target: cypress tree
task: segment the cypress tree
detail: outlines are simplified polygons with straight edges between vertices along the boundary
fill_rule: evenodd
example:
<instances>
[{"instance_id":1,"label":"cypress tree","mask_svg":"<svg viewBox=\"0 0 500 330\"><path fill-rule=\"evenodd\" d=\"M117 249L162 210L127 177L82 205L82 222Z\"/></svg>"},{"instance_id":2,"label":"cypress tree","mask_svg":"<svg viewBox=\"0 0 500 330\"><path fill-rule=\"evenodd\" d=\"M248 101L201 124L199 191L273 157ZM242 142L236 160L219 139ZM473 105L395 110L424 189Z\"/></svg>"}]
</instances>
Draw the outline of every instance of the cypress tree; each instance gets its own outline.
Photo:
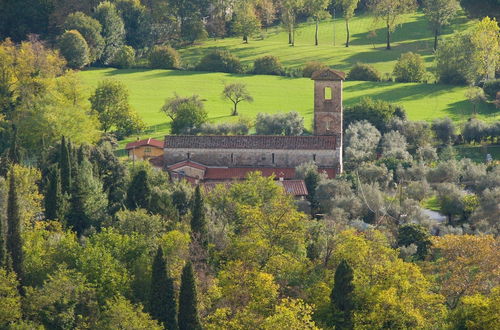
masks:
<instances>
[{"instance_id":1,"label":"cypress tree","mask_svg":"<svg viewBox=\"0 0 500 330\"><path fill-rule=\"evenodd\" d=\"M334 286L331 295L331 303L334 314L334 324L336 329L353 329L353 323L352 318L355 307L354 298L353 270L346 260L342 260L336 270L334 278Z\"/></svg>"},{"instance_id":2,"label":"cypress tree","mask_svg":"<svg viewBox=\"0 0 500 330\"><path fill-rule=\"evenodd\" d=\"M8 157L10 164L19 164L21 161L21 157L18 145L17 130L17 129L14 125L13 128L13 135L10 148L9 149L8 153Z\"/></svg>"},{"instance_id":3,"label":"cypress tree","mask_svg":"<svg viewBox=\"0 0 500 330\"><path fill-rule=\"evenodd\" d=\"M318 186L319 182L319 176L317 172L313 171L309 171L304 179L304 182L308 191L307 201L308 200L309 201L311 210L311 216L315 217L319 212L319 202L316 194L316 190Z\"/></svg>"},{"instance_id":4,"label":"cypress tree","mask_svg":"<svg viewBox=\"0 0 500 330\"><path fill-rule=\"evenodd\" d=\"M204 206L204 202L201 193L199 184L195 190L192 203L191 214L191 220L190 224L191 228L191 232L195 237L199 239L201 244L206 247L207 241L207 229Z\"/></svg>"},{"instance_id":5,"label":"cypress tree","mask_svg":"<svg viewBox=\"0 0 500 330\"><path fill-rule=\"evenodd\" d=\"M161 246L159 246L153 262L152 269L150 300L150 313L152 317L162 323L167 330L178 330L177 319L176 302L175 300L173 279L168 276L166 264Z\"/></svg>"},{"instance_id":6,"label":"cypress tree","mask_svg":"<svg viewBox=\"0 0 500 330\"><path fill-rule=\"evenodd\" d=\"M179 305L178 320L179 330L200 330L202 327L199 318L197 307L197 298L196 285L192 266L190 262L187 262L183 269L181 277L181 284L179 296Z\"/></svg>"},{"instance_id":7,"label":"cypress tree","mask_svg":"<svg viewBox=\"0 0 500 330\"><path fill-rule=\"evenodd\" d=\"M75 171L74 181L72 185L70 201L70 209L68 217L68 223L77 234L79 237L83 234L86 229L90 227L90 220L86 213L85 199L86 200L83 178L80 176L78 171Z\"/></svg>"},{"instance_id":8,"label":"cypress tree","mask_svg":"<svg viewBox=\"0 0 500 330\"><path fill-rule=\"evenodd\" d=\"M152 193L151 188L148 177L148 173L144 170L140 170L133 178L129 186L127 193L127 197L126 202L127 202L127 206L130 210L134 210L138 208L148 209Z\"/></svg>"},{"instance_id":9,"label":"cypress tree","mask_svg":"<svg viewBox=\"0 0 500 330\"><path fill-rule=\"evenodd\" d=\"M47 219L53 220L57 219L62 220L64 215L63 208L63 198L59 170L56 168L52 168L49 173L48 178L47 190L44 197L45 215Z\"/></svg>"},{"instance_id":10,"label":"cypress tree","mask_svg":"<svg viewBox=\"0 0 500 330\"><path fill-rule=\"evenodd\" d=\"M64 135L61 140L60 153L60 160L59 164L62 192L67 194L71 194L72 170L71 157L70 152L71 152L68 148L70 145L66 143Z\"/></svg>"},{"instance_id":11,"label":"cypress tree","mask_svg":"<svg viewBox=\"0 0 500 330\"><path fill-rule=\"evenodd\" d=\"M6 241L7 251L12 262L12 268L16 273L20 283L22 285L24 277L23 268L23 256L21 230L21 221L18 198L15 181L15 176L13 171L11 171L10 176L8 196L7 215L7 237Z\"/></svg>"},{"instance_id":12,"label":"cypress tree","mask_svg":"<svg viewBox=\"0 0 500 330\"><path fill-rule=\"evenodd\" d=\"M5 232L4 228L5 228L3 219L0 215L0 268L5 267L6 267L6 257L7 251L6 253L5 238Z\"/></svg>"}]
</instances>

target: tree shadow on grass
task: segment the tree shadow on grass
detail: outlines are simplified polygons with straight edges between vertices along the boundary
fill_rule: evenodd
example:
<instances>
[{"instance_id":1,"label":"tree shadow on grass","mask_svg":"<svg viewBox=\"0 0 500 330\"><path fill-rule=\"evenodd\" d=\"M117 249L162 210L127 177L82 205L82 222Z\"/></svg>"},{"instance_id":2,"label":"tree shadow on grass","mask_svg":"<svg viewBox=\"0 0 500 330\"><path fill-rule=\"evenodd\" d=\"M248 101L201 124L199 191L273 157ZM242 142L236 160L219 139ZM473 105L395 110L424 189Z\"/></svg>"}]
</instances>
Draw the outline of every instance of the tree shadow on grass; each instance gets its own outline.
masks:
<instances>
[{"instance_id":1,"label":"tree shadow on grass","mask_svg":"<svg viewBox=\"0 0 500 330\"><path fill-rule=\"evenodd\" d=\"M444 110L451 119L456 120L463 121L468 119L474 116L473 111L473 107L471 103L467 100L463 100L450 104L448 108L444 109ZM499 112L492 103L482 103L478 106L477 111L477 115L488 118L500 114L500 110Z\"/></svg>"}]
</instances>

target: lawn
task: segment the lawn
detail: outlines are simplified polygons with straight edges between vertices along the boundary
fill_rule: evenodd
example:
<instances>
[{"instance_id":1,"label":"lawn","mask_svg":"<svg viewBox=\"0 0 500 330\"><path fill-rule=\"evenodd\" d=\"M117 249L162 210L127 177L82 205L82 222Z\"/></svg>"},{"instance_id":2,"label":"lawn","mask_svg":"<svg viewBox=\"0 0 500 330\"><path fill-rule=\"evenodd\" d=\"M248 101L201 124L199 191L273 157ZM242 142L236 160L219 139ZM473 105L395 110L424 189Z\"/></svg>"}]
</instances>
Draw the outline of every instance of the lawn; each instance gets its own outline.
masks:
<instances>
[{"instance_id":1,"label":"lawn","mask_svg":"<svg viewBox=\"0 0 500 330\"><path fill-rule=\"evenodd\" d=\"M88 94L97 86L98 82L104 79L115 79L121 81L128 87L131 104L138 112L149 128L141 137L161 137L169 133L169 119L159 111L166 98L176 93L183 96L198 94L203 99L211 121L216 122L232 121L237 118L230 116L231 103L222 99L220 95L224 84L230 82L242 82L246 84L255 101L251 103L240 103L239 110L241 115L253 118L260 112L271 113L291 111L298 111L305 119L306 127L311 128L313 115L313 81L307 78L294 78L259 75L239 75L220 73L210 73L183 71L135 69L131 70L121 70L108 68L83 71L79 73ZM355 81L347 81L344 86L344 105L349 106L365 96L381 99L401 104L407 111L410 120L430 120L434 118L447 116L458 122L462 122L470 116L472 108L465 96L465 87L430 84L420 84L382 83ZM487 120L500 119L500 115L491 104L485 104L480 107L478 117ZM136 137L130 137L129 141Z\"/></svg>"},{"instance_id":2,"label":"lawn","mask_svg":"<svg viewBox=\"0 0 500 330\"><path fill-rule=\"evenodd\" d=\"M295 47L288 46L288 36L282 27L278 26L270 29L251 39L248 44L244 44L240 38L235 37L216 40L212 39L180 50L185 66L193 66L199 61L200 57L215 48L224 48L229 50L238 57L245 65L251 65L256 58L266 55L273 55L278 57L286 67L299 67L310 61L320 61L340 70L348 70L357 62L370 63L383 73L391 73L396 61L402 53L411 51L423 55L429 70L434 66L433 37L425 17L421 12L404 16L403 22L395 31L392 36L392 50L385 50L386 43L385 39L386 33L383 22L374 23L373 17L365 14L354 17L350 22L351 38L351 44L349 48L345 47L346 32L344 19L338 17L334 22L330 19L320 22L319 33L319 46L314 46L314 38L315 24L309 22L300 24L297 30ZM464 16L460 16L454 20L452 25L446 28L443 33L444 37L452 32L465 30L473 23ZM335 46L333 45L335 32Z\"/></svg>"}]
</instances>

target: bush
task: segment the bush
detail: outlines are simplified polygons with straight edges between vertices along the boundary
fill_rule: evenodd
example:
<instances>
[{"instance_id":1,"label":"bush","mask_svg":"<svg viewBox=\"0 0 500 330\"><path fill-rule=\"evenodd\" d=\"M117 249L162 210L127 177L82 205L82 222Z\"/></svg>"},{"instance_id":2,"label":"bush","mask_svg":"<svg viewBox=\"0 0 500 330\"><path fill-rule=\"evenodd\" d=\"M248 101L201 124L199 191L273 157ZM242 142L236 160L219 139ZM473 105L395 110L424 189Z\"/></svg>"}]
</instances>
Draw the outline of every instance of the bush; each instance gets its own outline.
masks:
<instances>
[{"instance_id":1,"label":"bush","mask_svg":"<svg viewBox=\"0 0 500 330\"><path fill-rule=\"evenodd\" d=\"M208 115L201 100L197 94L190 97L181 97L175 94L175 96L166 100L164 105L161 110L163 112L172 119L172 134L196 134L204 123L207 121Z\"/></svg>"},{"instance_id":2,"label":"bush","mask_svg":"<svg viewBox=\"0 0 500 330\"><path fill-rule=\"evenodd\" d=\"M135 62L135 51L132 47L128 46L122 46L122 48L117 51L113 57L111 61L110 65L117 68L124 69L132 67Z\"/></svg>"},{"instance_id":3,"label":"bush","mask_svg":"<svg viewBox=\"0 0 500 330\"><path fill-rule=\"evenodd\" d=\"M291 111L293 112L272 114L258 113L255 126L257 135L283 135L292 136L301 135L304 130L304 126L303 119L297 112Z\"/></svg>"},{"instance_id":4,"label":"bush","mask_svg":"<svg viewBox=\"0 0 500 330\"><path fill-rule=\"evenodd\" d=\"M307 62L305 66L303 67L302 72L302 76L310 78L314 72L319 71L325 69L326 69L329 67L325 64L320 62L314 61L310 61L312 62Z\"/></svg>"},{"instance_id":5,"label":"bush","mask_svg":"<svg viewBox=\"0 0 500 330\"><path fill-rule=\"evenodd\" d=\"M496 79L494 80L486 81L483 86L483 89L486 95L492 99L496 99L498 91L499 93L500 91L500 79Z\"/></svg>"},{"instance_id":6,"label":"bush","mask_svg":"<svg viewBox=\"0 0 500 330\"><path fill-rule=\"evenodd\" d=\"M243 73L243 68L238 58L229 52L225 50L216 50L204 56L196 67L196 70L201 71L209 71L231 73Z\"/></svg>"},{"instance_id":7,"label":"bush","mask_svg":"<svg viewBox=\"0 0 500 330\"><path fill-rule=\"evenodd\" d=\"M489 126L484 122L474 118L467 121L463 128L462 133L464 140L469 143L474 142L479 143L488 137L489 133Z\"/></svg>"},{"instance_id":8,"label":"bush","mask_svg":"<svg viewBox=\"0 0 500 330\"><path fill-rule=\"evenodd\" d=\"M59 48L63 57L67 60L67 65L71 68L77 69L81 68L86 65L90 62L90 51L88 47L87 43L80 33L76 30L71 30L66 32L60 37L59 44Z\"/></svg>"},{"instance_id":9,"label":"bush","mask_svg":"<svg viewBox=\"0 0 500 330\"><path fill-rule=\"evenodd\" d=\"M372 66L368 64L360 63L356 63L352 69L350 71L347 77L348 80L369 81L381 81L382 79L381 73Z\"/></svg>"},{"instance_id":10,"label":"bush","mask_svg":"<svg viewBox=\"0 0 500 330\"><path fill-rule=\"evenodd\" d=\"M151 52L149 58L149 64L151 68L158 69L176 69L180 67L180 56L178 52L173 48L166 45L160 46L155 46Z\"/></svg>"},{"instance_id":11,"label":"bush","mask_svg":"<svg viewBox=\"0 0 500 330\"><path fill-rule=\"evenodd\" d=\"M406 116L403 108L381 100L375 100L365 96L359 103L345 109L344 116L344 126L347 127L352 123L356 121L366 120L376 127L381 132L387 131L387 126L393 117L403 118Z\"/></svg>"},{"instance_id":12,"label":"bush","mask_svg":"<svg viewBox=\"0 0 500 330\"><path fill-rule=\"evenodd\" d=\"M393 74L395 77L397 82L420 82L423 80L426 73L425 65L422 57L418 54L407 52L409 53L402 54L394 68Z\"/></svg>"},{"instance_id":13,"label":"bush","mask_svg":"<svg viewBox=\"0 0 500 330\"><path fill-rule=\"evenodd\" d=\"M255 60L254 65L253 73L258 74L277 75L281 75L284 73L284 69L281 63L277 57L273 56L265 56Z\"/></svg>"},{"instance_id":14,"label":"bush","mask_svg":"<svg viewBox=\"0 0 500 330\"><path fill-rule=\"evenodd\" d=\"M199 132L202 135L247 135L249 131L250 127L250 123L244 120L240 120L240 121L232 123L223 123L219 124L205 123L201 125Z\"/></svg>"}]
</instances>

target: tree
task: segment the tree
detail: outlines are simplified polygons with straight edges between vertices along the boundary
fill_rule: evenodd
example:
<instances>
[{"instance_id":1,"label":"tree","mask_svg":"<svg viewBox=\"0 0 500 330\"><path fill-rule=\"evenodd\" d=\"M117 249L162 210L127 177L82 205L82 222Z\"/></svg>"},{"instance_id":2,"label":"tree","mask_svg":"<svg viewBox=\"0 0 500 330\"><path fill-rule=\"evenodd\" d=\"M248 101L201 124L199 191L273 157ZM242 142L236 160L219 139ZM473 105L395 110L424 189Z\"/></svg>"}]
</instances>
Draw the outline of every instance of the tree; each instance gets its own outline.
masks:
<instances>
[{"instance_id":1,"label":"tree","mask_svg":"<svg viewBox=\"0 0 500 330\"><path fill-rule=\"evenodd\" d=\"M151 185L149 181L148 174L146 170L141 170L136 173L131 182L127 191L127 198L126 202L128 209L133 210L140 208L148 210L149 206L152 192L151 191Z\"/></svg>"},{"instance_id":2,"label":"tree","mask_svg":"<svg viewBox=\"0 0 500 330\"><path fill-rule=\"evenodd\" d=\"M452 309L456 307L463 296L473 295L477 293L485 294L489 294L494 287L498 286L500 265L500 253L498 247L498 240L490 235L475 236L471 235L447 235L440 237L432 237L433 249L433 253L436 259L432 264L428 265L428 270L435 275L440 291L446 298L447 305Z\"/></svg>"},{"instance_id":3,"label":"tree","mask_svg":"<svg viewBox=\"0 0 500 330\"><path fill-rule=\"evenodd\" d=\"M126 44L136 49L142 49L151 45L152 43L152 19L147 11L145 6L142 5L140 1L130 0L118 0L116 3L116 7L123 21L126 35Z\"/></svg>"},{"instance_id":4,"label":"tree","mask_svg":"<svg viewBox=\"0 0 500 330\"><path fill-rule=\"evenodd\" d=\"M300 116L297 112L293 111L291 112L274 114L258 113L255 125L256 133L259 135L283 135L292 136L301 135L304 130L304 118Z\"/></svg>"},{"instance_id":5,"label":"tree","mask_svg":"<svg viewBox=\"0 0 500 330\"><path fill-rule=\"evenodd\" d=\"M398 246L408 246L414 243L417 247L417 251L416 253L418 260L424 260L427 255L429 254L431 245L430 235L426 229L423 226L411 223L401 226L398 230Z\"/></svg>"},{"instance_id":6,"label":"tree","mask_svg":"<svg viewBox=\"0 0 500 330\"><path fill-rule=\"evenodd\" d=\"M96 89L89 99L91 103L91 108L97 115L101 124L101 127L104 132L108 132L112 127L116 127L118 130L122 130L128 127L130 118L136 115L129 103L129 95L125 85L119 81L111 80L102 80ZM141 129L143 125L141 121L137 118L137 122L133 123L133 127L132 131L136 131Z\"/></svg>"},{"instance_id":7,"label":"tree","mask_svg":"<svg viewBox=\"0 0 500 330\"><path fill-rule=\"evenodd\" d=\"M328 12L326 10L330 1L331 0L312 0L307 2L307 9L309 13L313 18L315 21L315 45L318 46L318 36L319 24L320 20L328 16Z\"/></svg>"},{"instance_id":8,"label":"tree","mask_svg":"<svg viewBox=\"0 0 500 330\"><path fill-rule=\"evenodd\" d=\"M236 34L242 36L244 43L248 43L248 38L253 35L260 31L261 24L255 12L255 6L251 1L247 1L243 0L238 2L237 3L234 10L235 20L234 19L233 29Z\"/></svg>"},{"instance_id":9,"label":"tree","mask_svg":"<svg viewBox=\"0 0 500 330\"><path fill-rule=\"evenodd\" d=\"M498 326L500 321L499 319L500 289L498 288L493 289L490 295L475 294L473 295L463 297L455 310L450 314L450 326L456 329L493 329Z\"/></svg>"},{"instance_id":10,"label":"tree","mask_svg":"<svg viewBox=\"0 0 500 330\"><path fill-rule=\"evenodd\" d=\"M309 201L311 210L311 216L315 217L320 211L320 206L318 198L316 192L316 190L319 184L320 178L318 171L308 171L305 177L304 181L308 192L307 199Z\"/></svg>"},{"instance_id":11,"label":"tree","mask_svg":"<svg viewBox=\"0 0 500 330\"><path fill-rule=\"evenodd\" d=\"M386 49L389 50L391 49L391 34L399 23L402 15L413 12L416 8L416 0L369 0L369 7L377 19L383 20L386 26L387 30L387 44Z\"/></svg>"},{"instance_id":12,"label":"tree","mask_svg":"<svg viewBox=\"0 0 500 330\"><path fill-rule=\"evenodd\" d=\"M125 298L121 296L117 296L106 301L102 314L95 328L106 330L121 329L143 329L160 330L164 329L146 313L142 311L142 305L135 305ZM170 330L172 328L166 328Z\"/></svg>"},{"instance_id":13,"label":"tree","mask_svg":"<svg viewBox=\"0 0 500 330\"><path fill-rule=\"evenodd\" d=\"M114 55L110 62L110 65L122 69L127 69L131 67L135 62L135 50L130 46L122 46Z\"/></svg>"},{"instance_id":14,"label":"tree","mask_svg":"<svg viewBox=\"0 0 500 330\"><path fill-rule=\"evenodd\" d=\"M89 62L92 63L99 59L101 57L105 44L105 42L101 34L102 28L101 24L95 19L81 12L75 12L68 15L63 26L65 30L77 30L83 36L87 43L90 52L89 57Z\"/></svg>"},{"instance_id":15,"label":"tree","mask_svg":"<svg viewBox=\"0 0 500 330\"><path fill-rule=\"evenodd\" d=\"M207 121L208 115L201 100L197 94L190 97L181 97L176 94L172 98L168 98L161 109L172 121L172 134L194 134L201 125Z\"/></svg>"},{"instance_id":16,"label":"tree","mask_svg":"<svg viewBox=\"0 0 500 330\"><path fill-rule=\"evenodd\" d=\"M304 0L281 0L281 18L282 22L286 27L288 32L289 38L288 42L291 46L295 46L295 30L296 20L297 16L304 6Z\"/></svg>"},{"instance_id":17,"label":"tree","mask_svg":"<svg viewBox=\"0 0 500 330\"><path fill-rule=\"evenodd\" d=\"M402 134L397 131L391 131L383 135L382 141L381 146L382 144L382 152L385 158L394 158L403 160L407 160L411 159L411 155L407 151L407 145L406 138Z\"/></svg>"},{"instance_id":18,"label":"tree","mask_svg":"<svg viewBox=\"0 0 500 330\"><path fill-rule=\"evenodd\" d=\"M149 305L150 307L150 313L154 319L160 322L167 330L177 330L178 328L176 315L177 314L174 287L172 278L168 276L166 263L163 254L162 246L159 246L152 265L151 285Z\"/></svg>"},{"instance_id":19,"label":"tree","mask_svg":"<svg viewBox=\"0 0 500 330\"><path fill-rule=\"evenodd\" d=\"M197 303L197 294L195 278L193 272L192 264L188 261L184 267L182 272L179 296L179 305L178 320L179 330L201 330L202 328L199 318Z\"/></svg>"},{"instance_id":20,"label":"tree","mask_svg":"<svg viewBox=\"0 0 500 330\"><path fill-rule=\"evenodd\" d=\"M105 41L105 44L101 58L102 63L107 64L113 57L116 51L118 51L124 44L125 32L124 23L117 10L115 4L107 1L100 3L97 7L94 14L95 18L102 24L102 35Z\"/></svg>"},{"instance_id":21,"label":"tree","mask_svg":"<svg viewBox=\"0 0 500 330\"><path fill-rule=\"evenodd\" d=\"M5 328L9 328L9 324L21 318L21 297L17 289L18 285L18 281L15 273L9 272L4 268L0 264L0 327Z\"/></svg>"},{"instance_id":22,"label":"tree","mask_svg":"<svg viewBox=\"0 0 500 330\"><path fill-rule=\"evenodd\" d=\"M59 48L62 54L66 60L69 67L75 69L79 69L89 64L90 60L90 51L86 41L80 33L76 30L69 30L64 33L60 38L59 43Z\"/></svg>"},{"instance_id":23,"label":"tree","mask_svg":"<svg viewBox=\"0 0 500 330\"><path fill-rule=\"evenodd\" d=\"M471 34L471 41L474 48L474 60L478 65L477 75L482 79L487 80L494 79L496 73L500 68L500 28L496 19L490 19L489 17L485 17L473 27Z\"/></svg>"},{"instance_id":24,"label":"tree","mask_svg":"<svg viewBox=\"0 0 500 330\"><path fill-rule=\"evenodd\" d=\"M455 138L455 129L453 121L450 118L447 117L443 118L434 120L431 127L437 139L443 144L449 144L453 142Z\"/></svg>"},{"instance_id":25,"label":"tree","mask_svg":"<svg viewBox=\"0 0 500 330\"><path fill-rule=\"evenodd\" d=\"M195 239L199 241L201 245L206 247L208 243L207 240L207 226L205 216L205 208L203 199L201 193L200 186L198 185L195 190L191 204L191 219L190 223L191 229L191 233Z\"/></svg>"},{"instance_id":26,"label":"tree","mask_svg":"<svg viewBox=\"0 0 500 330\"><path fill-rule=\"evenodd\" d=\"M72 152L69 148L70 144L65 142L67 141L63 135L61 138L59 160L59 167L61 182L61 189L62 193L70 194L71 190L72 176L72 167L71 152Z\"/></svg>"},{"instance_id":27,"label":"tree","mask_svg":"<svg viewBox=\"0 0 500 330\"><path fill-rule=\"evenodd\" d=\"M393 70L393 74L398 82L420 82L424 79L426 71L424 62L422 57L418 54L410 52L401 55Z\"/></svg>"},{"instance_id":28,"label":"tree","mask_svg":"<svg viewBox=\"0 0 500 330\"><path fill-rule=\"evenodd\" d=\"M331 303L334 314L334 324L336 329L353 329L353 314L355 307L353 275L353 270L346 260L342 260L335 271L334 284L331 294Z\"/></svg>"},{"instance_id":29,"label":"tree","mask_svg":"<svg viewBox=\"0 0 500 330\"><path fill-rule=\"evenodd\" d=\"M451 21L456 15L460 8L459 1L455 0L423 0L423 9L428 21L431 28L434 34L434 50L436 50L438 45L438 38L442 31L443 27L449 25Z\"/></svg>"},{"instance_id":30,"label":"tree","mask_svg":"<svg viewBox=\"0 0 500 330\"><path fill-rule=\"evenodd\" d=\"M363 97L358 103L346 108L344 114L344 123L345 127L349 127L350 124L356 121L360 121L365 120L377 128L381 132L385 132L390 121L390 120L396 116L401 116L402 112L404 115L404 109L382 100L374 99L367 97Z\"/></svg>"},{"instance_id":31,"label":"tree","mask_svg":"<svg viewBox=\"0 0 500 330\"><path fill-rule=\"evenodd\" d=\"M487 124L482 121L475 118L470 118L465 124L462 133L464 140L469 143L481 143L488 135L488 128Z\"/></svg>"},{"instance_id":32,"label":"tree","mask_svg":"<svg viewBox=\"0 0 500 330\"><path fill-rule=\"evenodd\" d=\"M224 86L224 89L222 93L222 97L229 100L233 103L233 107L232 116L238 115L237 106L239 103L244 101L249 102L253 102L253 98L248 91L246 85L242 83L232 83Z\"/></svg>"},{"instance_id":33,"label":"tree","mask_svg":"<svg viewBox=\"0 0 500 330\"><path fill-rule=\"evenodd\" d=\"M10 164L20 164L21 162L21 154L19 148L17 132L17 129L14 125L13 130L13 132L11 140L11 144L8 151L7 157Z\"/></svg>"},{"instance_id":34,"label":"tree","mask_svg":"<svg viewBox=\"0 0 500 330\"><path fill-rule=\"evenodd\" d=\"M334 3L340 6L342 10L344 18L346 25L346 32L347 36L346 43L346 47L349 47L350 39L349 20L353 18L354 17L354 13L356 9L358 6L360 0L334 0Z\"/></svg>"},{"instance_id":35,"label":"tree","mask_svg":"<svg viewBox=\"0 0 500 330\"><path fill-rule=\"evenodd\" d=\"M23 262L24 256L22 247L23 241L21 234L21 219L18 195L16 187L15 176L14 171L10 172L9 179L8 202L7 207L7 227L6 244L8 256L12 264L12 269L16 274L20 284L19 289L21 294L25 291L21 288L24 282L24 271Z\"/></svg>"},{"instance_id":36,"label":"tree","mask_svg":"<svg viewBox=\"0 0 500 330\"><path fill-rule=\"evenodd\" d=\"M477 115L477 109L478 105L482 102L484 102L487 100L483 89L479 87L474 86L470 86L472 87L469 87L465 94L465 95L472 104L473 105L473 109L472 113L473 115Z\"/></svg>"},{"instance_id":37,"label":"tree","mask_svg":"<svg viewBox=\"0 0 500 330\"><path fill-rule=\"evenodd\" d=\"M63 220L65 215L65 203L66 201L63 195L62 191L59 168L55 167L50 170L48 177L47 189L44 198L45 215L46 219L53 220Z\"/></svg>"},{"instance_id":38,"label":"tree","mask_svg":"<svg viewBox=\"0 0 500 330\"><path fill-rule=\"evenodd\" d=\"M313 310L312 306L305 304L301 299L294 299L286 298L281 300L280 304L276 306L274 314L265 319L263 325L263 330L270 330L282 328L291 329L314 330L319 330L312 318Z\"/></svg>"},{"instance_id":39,"label":"tree","mask_svg":"<svg viewBox=\"0 0 500 330\"><path fill-rule=\"evenodd\" d=\"M376 157L376 149L380 141L381 135L379 131L371 124L367 120L357 121L350 124L345 133L345 153L346 161L356 164L361 161L372 160Z\"/></svg>"}]
</instances>

